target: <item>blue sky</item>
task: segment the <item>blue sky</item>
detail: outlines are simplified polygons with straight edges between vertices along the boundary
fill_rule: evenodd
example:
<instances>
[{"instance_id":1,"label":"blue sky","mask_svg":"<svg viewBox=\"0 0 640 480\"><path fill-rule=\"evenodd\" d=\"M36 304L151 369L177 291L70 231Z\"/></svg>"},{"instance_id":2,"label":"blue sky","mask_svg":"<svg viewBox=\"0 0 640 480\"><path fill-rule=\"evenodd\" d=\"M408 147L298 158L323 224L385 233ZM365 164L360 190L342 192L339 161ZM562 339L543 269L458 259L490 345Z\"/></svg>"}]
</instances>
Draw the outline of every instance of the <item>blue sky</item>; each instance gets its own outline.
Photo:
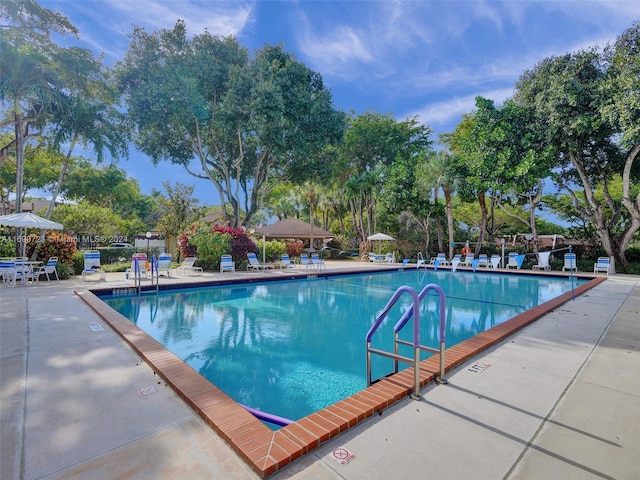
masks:
<instances>
[{"instance_id":1,"label":"blue sky","mask_svg":"<svg viewBox=\"0 0 640 480\"><path fill-rule=\"evenodd\" d=\"M79 39L70 41L104 55L105 63L111 66L122 58L128 46L132 25L143 26L149 31L172 27L178 19L184 20L191 35L201 33L206 29L214 35L233 35L252 52L268 44L281 44L311 69L321 74L327 87L332 91L335 107L344 111L392 113L398 121L413 116L433 129L434 136L452 131L465 113L473 111L475 97L480 95L499 103L512 95L514 86L521 74L546 57L610 43L635 21L640 20L640 1L571 1L480 1L297 1L93 0L40 0L42 6L63 14L80 30ZM142 191L147 194L166 180L196 186L196 195L204 203L217 204L217 195L209 182L191 177L179 167L166 164L155 167L145 155L132 149L130 159L118 165L139 181Z\"/></svg>"}]
</instances>

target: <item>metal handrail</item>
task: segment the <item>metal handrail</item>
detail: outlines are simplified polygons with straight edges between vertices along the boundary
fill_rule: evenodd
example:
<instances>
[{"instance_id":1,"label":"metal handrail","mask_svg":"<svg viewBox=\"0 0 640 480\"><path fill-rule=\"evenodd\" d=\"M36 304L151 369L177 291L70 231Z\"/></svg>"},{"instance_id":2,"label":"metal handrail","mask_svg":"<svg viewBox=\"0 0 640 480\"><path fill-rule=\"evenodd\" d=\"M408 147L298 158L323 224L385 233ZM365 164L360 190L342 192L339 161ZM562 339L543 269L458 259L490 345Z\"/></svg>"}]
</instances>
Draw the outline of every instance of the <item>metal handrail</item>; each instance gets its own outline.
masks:
<instances>
[{"instance_id":1,"label":"metal handrail","mask_svg":"<svg viewBox=\"0 0 640 480\"><path fill-rule=\"evenodd\" d=\"M437 383L446 383L444 354L445 348L445 330L446 326L445 313L445 298L442 288L434 284L428 284L419 294L410 286L400 286L393 295L366 335L367 367L367 376L368 386L372 384L371 361L371 354L377 354L394 360L395 373L398 373L398 362L402 361L414 365L414 390L411 396L415 399L420 399L420 379L419 375L420 351L427 351L440 354L440 373ZM439 336L440 346L439 350L424 346L420 344L420 302L430 290L435 290L440 298L440 323ZM410 294L412 298L412 308L406 311L394 327L394 352L389 352L377 349L371 347L371 340L374 334L387 316L390 310L404 293ZM398 334L412 317L414 322L413 337L412 343L398 338ZM399 354L398 344L406 345L413 348L414 354L412 359Z\"/></svg>"},{"instance_id":2,"label":"metal handrail","mask_svg":"<svg viewBox=\"0 0 640 480\"><path fill-rule=\"evenodd\" d=\"M418 295L420 303L431 290L435 290L439 297L439 347L438 349L420 345L419 348L423 351L440 354L440 373L435 382L446 384L445 371L445 354L446 332L445 295L443 289L436 284L427 284ZM410 319L412 315L412 310L408 309L403 315L394 328L394 350L398 351L398 344L402 344L412 346L409 342L402 340L398 337L400 331ZM398 365L395 361L395 373L398 373Z\"/></svg>"},{"instance_id":3,"label":"metal handrail","mask_svg":"<svg viewBox=\"0 0 640 480\"><path fill-rule=\"evenodd\" d=\"M420 353L419 306L419 299L418 295L414 289L408 286L402 286L398 288L389 301L381 314L374 323L367 333L366 338L367 364L367 376L368 386L372 384L371 371L371 354L373 353L390 358L408 363L413 363L414 369L414 392L412 396L419 399L420 393L419 370ZM414 321L414 336L413 341L414 355L413 359L393 353L387 352L377 349L371 348L371 339L373 335L387 316L390 310L397 301L404 293L410 294L412 298L412 306Z\"/></svg>"},{"instance_id":4,"label":"metal handrail","mask_svg":"<svg viewBox=\"0 0 640 480\"><path fill-rule=\"evenodd\" d=\"M139 263L139 259L136 255L133 258L133 265L134 269L133 273L134 277L134 284L138 290L138 294L142 293L141 292L141 273Z\"/></svg>"},{"instance_id":5,"label":"metal handrail","mask_svg":"<svg viewBox=\"0 0 640 480\"><path fill-rule=\"evenodd\" d=\"M157 259L154 253L151 258L151 283L153 286L154 273L155 271L156 285L156 293L160 292L159 291L159 267L158 269L159 261L159 256Z\"/></svg>"}]
</instances>

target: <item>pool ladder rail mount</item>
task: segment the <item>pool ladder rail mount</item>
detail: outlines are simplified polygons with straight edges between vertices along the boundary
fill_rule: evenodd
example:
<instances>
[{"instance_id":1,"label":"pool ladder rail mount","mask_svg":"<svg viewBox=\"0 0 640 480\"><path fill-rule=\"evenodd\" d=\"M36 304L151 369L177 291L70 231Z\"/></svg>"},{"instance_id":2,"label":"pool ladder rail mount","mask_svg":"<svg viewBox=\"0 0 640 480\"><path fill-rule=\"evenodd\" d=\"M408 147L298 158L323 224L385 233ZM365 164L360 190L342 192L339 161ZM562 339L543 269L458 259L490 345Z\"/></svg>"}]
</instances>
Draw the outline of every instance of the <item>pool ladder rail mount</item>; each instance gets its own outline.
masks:
<instances>
[{"instance_id":1,"label":"pool ladder rail mount","mask_svg":"<svg viewBox=\"0 0 640 480\"><path fill-rule=\"evenodd\" d=\"M394 360L394 373L398 373L400 361L414 365L414 387L411 396L414 400L420 399L420 352L424 351L439 354L439 374L435 380L437 384L447 384L445 373L445 333L446 323L445 296L441 287L435 284L427 284L419 294L410 286L402 286L398 288L389 301L368 332L366 337L367 365L367 386L372 385L371 362L372 354L380 355ZM424 346L420 344L420 303L430 290L435 290L439 295L439 349ZM371 339L387 316L390 310L405 292L413 298L412 307L405 312L394 327L394 346L393 353L371 347ZM399 333L407 324L413 316L413 342L399 339ZM412 346L414 354L413 359L399 354L399 345Z\"/></svg>"}]
</instances>

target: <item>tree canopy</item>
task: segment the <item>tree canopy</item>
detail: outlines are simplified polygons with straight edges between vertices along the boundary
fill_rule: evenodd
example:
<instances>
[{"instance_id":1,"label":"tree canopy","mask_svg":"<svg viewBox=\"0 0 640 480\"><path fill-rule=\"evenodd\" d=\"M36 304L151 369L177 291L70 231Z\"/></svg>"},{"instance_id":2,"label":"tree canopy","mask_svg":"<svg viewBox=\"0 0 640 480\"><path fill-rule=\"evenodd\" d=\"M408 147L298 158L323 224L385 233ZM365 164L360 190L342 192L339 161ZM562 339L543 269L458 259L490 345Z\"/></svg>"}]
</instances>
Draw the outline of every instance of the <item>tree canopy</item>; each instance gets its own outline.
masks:
<instances>
[{"instance_id":1,"label":"tree canopy","mask_svg":"<svg viewBox=\"0 0 640 480\"><path fill-rule=\"evenodd\" d=\"M172 30L161 30L150 34L140 28L134 29L130 46L123 61L118 66L118 76L129 114L137 129L135 140L138 147L156 162L167 161L182 165L194 176L210 180L221 198L224 215L235 226L250 224L252 218L263 205L264 196L276 182L292 179L299 181L311 177L323 169L322 151L329 143L340 141L344 126L343 114L333 109L330 91L325 88L321 76L306 67L280 46L266 46L250 58L248 52L233 37L219 38L206 32L188 39L185 24L179 20Z\"/></svg>"}]
</instances>

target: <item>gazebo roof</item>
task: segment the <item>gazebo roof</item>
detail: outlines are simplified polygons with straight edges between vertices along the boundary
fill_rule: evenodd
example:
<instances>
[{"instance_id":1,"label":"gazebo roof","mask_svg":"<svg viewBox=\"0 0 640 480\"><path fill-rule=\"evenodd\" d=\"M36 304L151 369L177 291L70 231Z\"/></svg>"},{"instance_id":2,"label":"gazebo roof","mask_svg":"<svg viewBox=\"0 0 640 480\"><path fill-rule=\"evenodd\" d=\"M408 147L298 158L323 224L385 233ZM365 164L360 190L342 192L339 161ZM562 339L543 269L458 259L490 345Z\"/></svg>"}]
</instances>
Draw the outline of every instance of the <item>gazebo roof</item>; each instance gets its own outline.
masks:
<instances>
[{"instance_id":1,"label":"gazebo roof","mask_svg":"<svg viewBox=\"0 0 640 480\"><path fill-rule=\"evenodd\" d=\"M326 238L335 237L335 235L325 230L296 218L287 218L274 224L269 225L256 229L256 233L272 238L294 238L298 239L321 238Z\"/></svg>"}]
</instances>

